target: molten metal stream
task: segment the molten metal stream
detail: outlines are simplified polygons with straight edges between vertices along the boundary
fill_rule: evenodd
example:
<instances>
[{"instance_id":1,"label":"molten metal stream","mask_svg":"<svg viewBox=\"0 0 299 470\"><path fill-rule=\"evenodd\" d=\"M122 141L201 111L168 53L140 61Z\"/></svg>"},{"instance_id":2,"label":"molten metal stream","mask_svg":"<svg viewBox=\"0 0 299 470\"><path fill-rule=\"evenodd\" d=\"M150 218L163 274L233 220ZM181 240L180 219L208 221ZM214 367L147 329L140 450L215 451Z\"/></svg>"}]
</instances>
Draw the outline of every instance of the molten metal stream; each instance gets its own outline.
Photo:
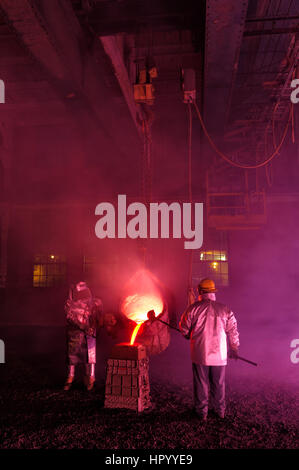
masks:
<instances>
[{"instance_id":1,"label":"molten metal stream","mask_svg":"<svg viewBox=\"0 0 299 470\"><path fill-rule=\"evenodd\" d=\"M137 335L140 328L143 323L142 321L141 323L137 324L133 331L131 338L130 345L134 345L135 340Z\"/></svg>"}]
</instances>

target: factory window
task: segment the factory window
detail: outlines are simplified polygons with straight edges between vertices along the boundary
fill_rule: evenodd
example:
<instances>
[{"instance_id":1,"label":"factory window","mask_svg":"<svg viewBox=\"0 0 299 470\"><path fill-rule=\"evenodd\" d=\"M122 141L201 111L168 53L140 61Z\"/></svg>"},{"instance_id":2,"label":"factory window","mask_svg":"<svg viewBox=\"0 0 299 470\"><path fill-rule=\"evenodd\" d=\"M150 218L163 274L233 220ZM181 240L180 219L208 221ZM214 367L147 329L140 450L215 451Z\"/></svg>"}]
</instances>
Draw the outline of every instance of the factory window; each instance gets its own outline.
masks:
<instances>
[{"instance_id":1,"label":"factory window","mask_svg":"<svg viewBox=\"0 0 299 470\"><path fill-rule=\"evenodd\" d=\"M213 279L218 286L228 286L229 284L227 251L221 250L211 250L207 251L200 251L194 256L193 269L193 281L194 285L198 284L201 279L205 278L209 278Z\"/></svg>"},{"instance_id":2,"label":"factory window","mask_svg":"<svg viewBox=\"0 0 299 470\"><path fill-rule=\"evenodd\" d=\"M33 273L33 287L50 287L59 285L63 284L66 279L66 262L65 257L60 256L55 254L50 254L48 255L36 255L34 260Z\"/></svg>"},{"instance_id":3,"label":"factory window","mask_svg":"<svg viewBox=\"0 0 299 470\"><path fill-rule=\"evenodd\" d=\"M200 252L200 260L203 261L215 261L213 262L222 261L227 261L227 256L226 251L213 250L211 251L206 251Z\"/></svg>"}]
</instances>

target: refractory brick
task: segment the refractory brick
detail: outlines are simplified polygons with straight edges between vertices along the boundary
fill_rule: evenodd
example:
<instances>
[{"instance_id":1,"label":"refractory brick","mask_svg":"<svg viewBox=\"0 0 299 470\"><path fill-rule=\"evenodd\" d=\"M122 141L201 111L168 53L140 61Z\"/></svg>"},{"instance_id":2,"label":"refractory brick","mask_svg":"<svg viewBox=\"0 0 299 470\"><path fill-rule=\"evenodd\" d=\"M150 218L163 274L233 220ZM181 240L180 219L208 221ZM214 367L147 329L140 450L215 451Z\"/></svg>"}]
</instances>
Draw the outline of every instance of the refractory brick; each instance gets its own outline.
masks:
<instances>
[{"instance_id":1,"label":"refractory brick","mask_svg":"<svg viewBox=\"0 0 299 470\"><path fill-rule=\"evenodd\" d=\"M149 379L148 372L149 362L146 356L146 351L144 347L140 345L119 344L114 346L110 357L108 361L108 365L106 371L105 407L110 408L126 408L138 411L142 411L150 406L149 383Z\"/></svg>"},{"instance_id":2,"label":"refractory brick","mask_svg":"<svg viewBox=\"0 0 299 470\"><path fill-rule=\"evenodd\" d=\"M112 394L118 396L122 395L121 394L121 387L119 386L112 386Z\"/></svg>"},{"instance_id":3,"label":"refractory brick","mask_svg":"<svg viewBox=\"0 0 299 470\"><path fill-rule=\"evenodd\" d=\"M107 371L106 376L106 385L111 385L112 383L112 375L111 373Z\"/></svg>"},{"instance_id":4,"label":"refractory brick","mask_svg":"<svg viewBox=\"0 0 299 470\"><path fill-rule=\"evenodd\" d=\"M122 386L125 387L131 387L132 385L132 377L129 375L127 375L122 378Z\"/></svg>"},{"instance_id":5,"label":"refractory brick","mask_svg":"<svg viewBox=\"0 0 299 470\"><path fill-rule=\"evenodd\" d=\"M121 386L122 378L120 375L113 375L112 378L112 382L113 386Z\"/></svg>"},{"instance_id":6,"label":"refractory brick","mask_svg":"<svg viewBox=\"0 0 299 470\"><path fill-rule=\"evenodd\" d=\"M138 386L138 376L132 376L132 387L135 388Z\"/></svg>"}]
</instances>

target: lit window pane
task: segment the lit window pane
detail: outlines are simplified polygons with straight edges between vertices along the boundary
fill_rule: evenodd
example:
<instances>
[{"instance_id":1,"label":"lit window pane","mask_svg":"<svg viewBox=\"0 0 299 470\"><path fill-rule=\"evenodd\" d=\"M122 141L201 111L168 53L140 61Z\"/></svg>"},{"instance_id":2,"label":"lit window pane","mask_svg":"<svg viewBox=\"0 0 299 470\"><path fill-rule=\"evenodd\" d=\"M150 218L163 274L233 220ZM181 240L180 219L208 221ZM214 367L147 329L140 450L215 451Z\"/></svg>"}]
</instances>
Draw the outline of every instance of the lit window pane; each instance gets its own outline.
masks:
<instances>
[{"instance_id":1,"label":"lit window pane","mask_svg":"<svg viewBox=\"0 0 299 470\"><path fill-rule=\"evenodd\" d=\"M65 281L66 277L66 266L65 257L52 253L45 255L36 255L34 259L35 263L37 263L33 265L33 287L50 287L55 286L61 284Z\"/></svg>"},{"instance_id":2,"label":"lit window pane","mask_svg":"<svg viewBox=\"0 0 299 470\"><path fill-rule=\"evenodd\" d=\"M194 285L198 284L201 279L205 278L209 278L213 279L218 286L229 286L227 251L225 250L208 250L206 251L201 251L194 256L193 269L193 281Z\"/></svg>"}]
</instances>

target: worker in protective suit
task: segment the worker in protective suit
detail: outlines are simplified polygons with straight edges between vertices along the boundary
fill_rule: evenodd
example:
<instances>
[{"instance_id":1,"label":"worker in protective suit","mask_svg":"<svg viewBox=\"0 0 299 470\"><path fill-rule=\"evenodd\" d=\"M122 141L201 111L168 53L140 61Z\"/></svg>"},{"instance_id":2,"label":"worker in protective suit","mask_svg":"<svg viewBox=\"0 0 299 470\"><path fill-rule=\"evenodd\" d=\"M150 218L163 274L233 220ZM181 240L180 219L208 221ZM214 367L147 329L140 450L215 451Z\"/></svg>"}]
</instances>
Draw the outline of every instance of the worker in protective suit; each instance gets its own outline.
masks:
<instances>
[{"instance_id":1,"label":"worker in protective suit","mask_svg":"<svg viewBox=\"0 0 299 470\"><path fill-rule=\"evenodd\" d=\"M64 390L69 390L73 383L75 376L75 367L81 363L85 364L85 385L88 391L93 390L95 379L96 349L96 335L98 327L103 326L102 315L103 308L101 300L93 297L90 290L85 282L78 282L75 286L71 286L69 293L69 297L66 302L65 308L67 323L67 347L68 375L64 386Z\"/></svg>"},{"instance_id":2,"label":"worker in protective suit","mask_svg":"<svg viewBox=\"0 0 299 470\"><path fill-rule=\"evenodd\" d=\"M238 358L239 336L236 319L233 313L227 306L216 301L216 290L214 282L209 279L203 279L198 286L199 300L190 305L182 315L179 326L182 333L186 338L191 340L191 356L193 373L194 403L195 410L198 416L204 421L206 421L209 407L209 393L210 391L211 406L213 410L220 418L224 418L225 414L225 371L227 363L227 339L229 344L229 357Z\"/></svg>"}]
</instances>

